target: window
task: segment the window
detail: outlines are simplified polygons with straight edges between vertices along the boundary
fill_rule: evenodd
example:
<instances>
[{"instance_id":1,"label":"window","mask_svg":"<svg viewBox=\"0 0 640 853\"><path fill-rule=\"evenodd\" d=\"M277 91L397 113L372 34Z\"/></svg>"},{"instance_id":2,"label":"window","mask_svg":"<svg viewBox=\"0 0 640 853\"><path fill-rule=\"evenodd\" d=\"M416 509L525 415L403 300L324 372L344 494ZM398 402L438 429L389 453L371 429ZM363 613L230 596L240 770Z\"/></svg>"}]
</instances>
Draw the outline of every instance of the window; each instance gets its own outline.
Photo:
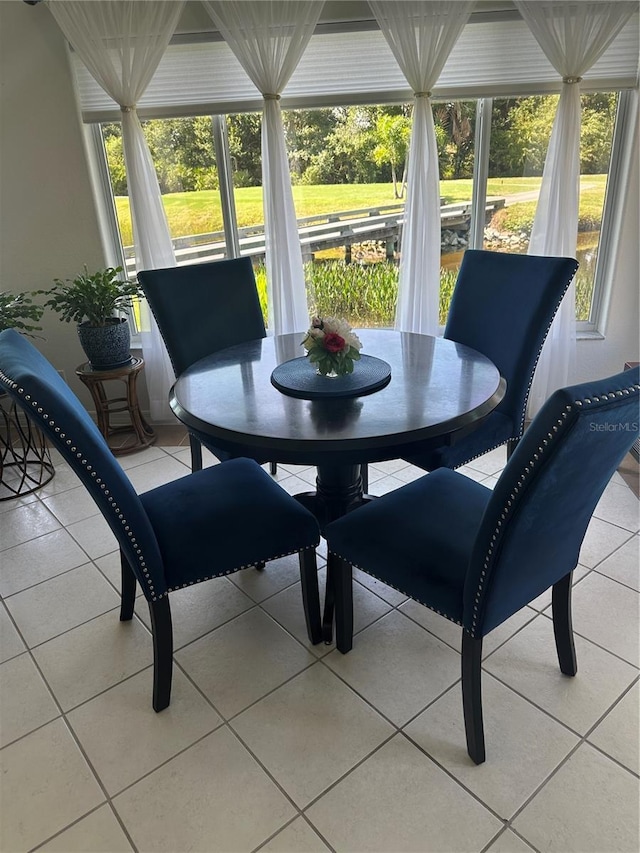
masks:
<instances>
[{"instance_id":1,"label":"window","mask_svg":"<svg viewBox=\"0 0 640 853\"><path fill-rule=\"evenodd\" d=\"M558 100L558 96L534 96L523 98L495 99L492 106L487 193L488 197L499 197L504 205L492 216L485 233L484 248L500 251L526 252L540 189L542 172ZM617 93L595 93L582 95L581 164L578 239L576 255L580 265L576 278L576 321L584 323L590 321L598 253L617 104Z\"/></svg>"},{"instance_id":2,"label":"window","mask_svg":"<svg viewBox=\"0 0 640 853\"><path fill-rule=\"evenodd\" d=\"M322 313L331 310L346 314L356 325L390 325L393 321L397 284L397 266L370 268L383 261L397 261L405 190L403 178L410 124L410 106L375 105L284 112L296 208L307 269L310 309ZM434 111L440 163L442 232L441 320L443 324L463 252L471 244L494 250L526 252L538 195L543 166L558 96L496 99L492 102L484 218L482 243L474 242L470 229L474 182L476 101L435 102ZM146 120L144 128L156 168L178 264L231 257L227 244L211 117ZM583 95L580 212L577 256L581 266L576 281L576 321L593 324L596 272L617 103L615 92ZM264 253L260 150L260 115L251 113L228 116L226 122L240 253L255 256L261 297L266 305L266 283L259 262ZM102 130L121 243L129 272L136 268L119 123L107 123ZM350 261L351 267L335 270L337 261ZM336 276L344 282L339 296Z\"/></svg>"},{"instance_id":3,"label":"window","mask_svg":"<svg viewBox=\"0 0 640 853\"><path fill-rule=\"evenodd\" d=\"M525 251L559 84L557 75L516 13L474 13L446 64L433 96L442 179L443 233L441 315L443 320L462 251L468 246ZM329 269L328 261L346 258L343 234L316 246L318 232L330 233L329 213L363 211L370 217L377 207L401 209L402 202L402 142L409 122L411 93L375 23L367 21L320 25L282 98L296 204L304 256L317 262L308 266L310 304L320 303L319 269ZM138 107L158 171L178 263L260 252L262 209L260 162L260 97L225 44L214 36L190 40L189 35L175 38ZM579 254L582 267L578 283L577 320L583 328L595 329L603 315L604 256L615 238L617 198L624 179L625 109L617 110L620 90L637 83L638 32L636 16L584 78ZM357 322L382 325L390 322L394 297L393 264L401 247L392 232L368 241L346 243L351 276L361 275ZM84 121L100 124L107 153L120 235L130 265L132 237L122 170L117 107L97 85L75 56L73 60ZM337 312L336 282L323 272L325 293ZM264 275L258 271L258 281L264 297Z\"/></svg>"}]
</instances>

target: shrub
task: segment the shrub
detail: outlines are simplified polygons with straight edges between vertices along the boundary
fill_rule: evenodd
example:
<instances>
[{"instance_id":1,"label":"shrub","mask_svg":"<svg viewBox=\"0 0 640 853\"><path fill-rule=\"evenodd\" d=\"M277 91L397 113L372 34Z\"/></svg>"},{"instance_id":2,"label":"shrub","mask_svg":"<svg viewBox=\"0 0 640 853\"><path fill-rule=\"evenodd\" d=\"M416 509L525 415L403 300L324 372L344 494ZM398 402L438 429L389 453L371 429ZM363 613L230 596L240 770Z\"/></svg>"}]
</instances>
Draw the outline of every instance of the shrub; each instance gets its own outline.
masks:
<instances>
[{"instance_id":1,"label":"shrub","mask_svg":"<svg viewBox=\"0 0 640 853\"><path fill-rule=\"evenodd\" d=\"M344 317L353 327L390 327L394 325L398 287L398 265L384 262L363 265L354 263L348 265L342 261L330 261L321 263L309 263L305 265L305 276L307 284L307 297L310 315ZM440 325L445 322L457 275L457 271L441 269L439 319ZM263 264L256 269L256 279L259 297L266 323L267 309L267 295L266 272Z\"/></svg>"}]
</instances>

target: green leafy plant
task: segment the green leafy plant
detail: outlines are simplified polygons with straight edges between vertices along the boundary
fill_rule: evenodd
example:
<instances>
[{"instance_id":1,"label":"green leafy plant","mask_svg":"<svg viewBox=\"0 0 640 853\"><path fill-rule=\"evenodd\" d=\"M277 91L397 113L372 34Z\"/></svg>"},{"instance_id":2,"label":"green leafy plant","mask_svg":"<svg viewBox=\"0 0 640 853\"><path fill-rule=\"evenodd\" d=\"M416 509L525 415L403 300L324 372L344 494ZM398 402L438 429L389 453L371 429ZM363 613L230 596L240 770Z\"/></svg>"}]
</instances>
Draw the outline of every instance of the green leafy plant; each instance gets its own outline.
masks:
<instances>
[{"instance_id":1,"label":"green leafy plant","mask_svg":"<svg viewBox=\"0 0 640 853\"><path fill-rule=\"evenodd\" d=\"M60 314L63 321L81 324L85 321L92 326L106 326L115 318L118 311L129 312L137 298L144 295L137 281L119 278L124 269L120 266L115 268L109 267L90 274L85 265L84 272L72 279L54 279L54 285L47 290L35 291L48 297L43 306L48 307Z\"/></svg>"},{"instance_id":2,"label":"green leafy plant","mask_svg":"<svg viewBox=\"0 0 640 853\"><path fill-rule=\"evenodd\" d=\"M347 264L342 261L324 261L305 264L305 273L309 309L313 315L322 316L332 315L344 316L352 326L361 328L376 327L392 327L394 323L397 299L399 267L395 264L383 262L368 264ZM440 269L439 318L440 326L445 324L457 275L457 269ZM265 266L261 264L255 270L257 288L265 322L267 324L267 287Z\"/></svg>"},{"instance_id":3,"label":"green leafy plant","mask_svg":"<svg viewBox=\"0 0 640 853\"><path fill-rule=\"evenodd\" d=\"M14 293L2 291L0 295L0 332L11 327L30 337L39 337L30 333L40 331L42 327L37 324L43 313L44 307L33 303L31 297L24 293Z\"/></svg>"}]
</instances>

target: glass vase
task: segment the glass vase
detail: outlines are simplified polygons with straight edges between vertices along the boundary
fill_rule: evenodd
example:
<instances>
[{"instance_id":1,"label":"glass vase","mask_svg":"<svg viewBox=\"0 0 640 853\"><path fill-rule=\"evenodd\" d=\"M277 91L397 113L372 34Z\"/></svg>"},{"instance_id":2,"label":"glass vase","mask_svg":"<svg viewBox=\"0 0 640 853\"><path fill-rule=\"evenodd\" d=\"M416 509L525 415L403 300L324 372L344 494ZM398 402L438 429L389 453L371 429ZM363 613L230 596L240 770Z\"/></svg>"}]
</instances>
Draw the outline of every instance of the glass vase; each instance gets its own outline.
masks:
<instances>
[{"instance_id":1,"label":"glass vase","mask_svg":"<svg viewBox=\"0 0 640 853\"><path fill-rule=\"evenodd\" d=\"M336 378L340 375L333 368L330 372L326 373L321 372L319 366L316 370L317 375L324 377L322 378L327 378L331 379Z\"/></svg>"}]
</instances>

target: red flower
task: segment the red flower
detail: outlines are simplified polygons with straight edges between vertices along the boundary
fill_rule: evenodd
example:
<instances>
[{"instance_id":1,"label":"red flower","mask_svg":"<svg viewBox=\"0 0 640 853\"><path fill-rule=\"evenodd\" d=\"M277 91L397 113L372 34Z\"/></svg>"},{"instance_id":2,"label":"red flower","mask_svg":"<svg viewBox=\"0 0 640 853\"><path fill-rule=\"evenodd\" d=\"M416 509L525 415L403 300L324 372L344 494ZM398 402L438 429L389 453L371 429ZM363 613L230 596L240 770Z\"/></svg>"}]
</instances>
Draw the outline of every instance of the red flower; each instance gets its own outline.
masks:
<instances>
[{"instance_id":1,"label":"red flower","mask_svg":"<svg viewBox=\"0 0 640 853\"><path fill-rule=\"evenodd\" d=\"M337 353L342 351L345 347L345 339L336 333L327 333L324 337L323 342L324 348L331 353Z\"/></svg>"}]
</instances>

